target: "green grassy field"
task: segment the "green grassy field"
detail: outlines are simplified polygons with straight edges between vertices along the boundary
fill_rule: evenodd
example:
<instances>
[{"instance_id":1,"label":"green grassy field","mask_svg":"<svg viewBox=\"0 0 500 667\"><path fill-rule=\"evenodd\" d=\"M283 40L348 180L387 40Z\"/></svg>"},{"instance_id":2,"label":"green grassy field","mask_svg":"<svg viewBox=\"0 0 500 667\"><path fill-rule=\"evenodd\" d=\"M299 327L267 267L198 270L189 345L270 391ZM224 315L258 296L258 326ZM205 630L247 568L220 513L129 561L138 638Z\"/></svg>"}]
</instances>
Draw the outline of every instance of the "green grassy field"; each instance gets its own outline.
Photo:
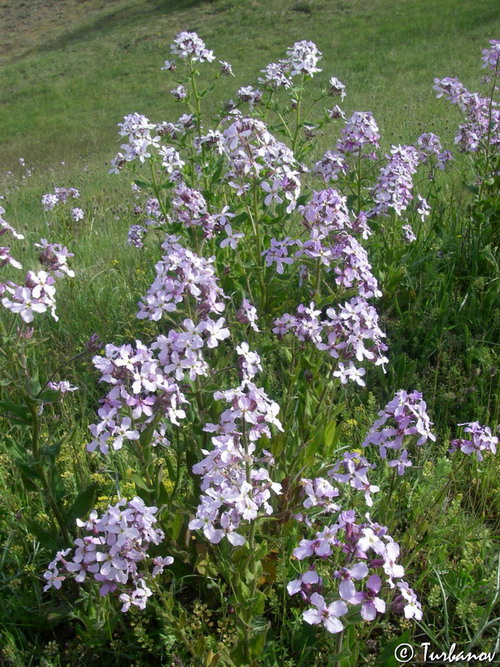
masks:
<instances>
[{"instance_id":1,"label":"green grassy field","mask_svg":"<svg viewBox=\"0 0 500 667\"><path fill-rule=\"evenodd\" d=\"M24 3L3 1L6 19L0 23L0 113L1 171L11 169L20 155L40 170L63 161L71 165L99 167L107 162L116 142L115 127L123 115L136 111L158 120L176 116L176 107L168 93L168 77L160 69L163 59L169 58L169 40L183 28L198 31L216 50L219 58L232 62L237 78L224 81L223 95L231 97L239 86L255 82L258 71L270 61L280 58L289 44L301 39L313 39L325 56L324 80L334 74L348 85L348 108L373 110L387 144L411 141L425 129L450 139L451 131L432 90L433 76L461 76L466 85L473 82L480 52L487 38L500 30L499 8L495 0L464 2L460 0L377 0L367 3L357 0L276 0L272 2L221 0L210 2L156 0L99 2L95 0Z\"/></svg>"},{"instance_id":2,"label":"green grassy field","mask_svg":"<svg viewBox=\"0 0 500 667\"><path fill-rule=\"evenodd\" d=\"M216 102L234 97L239 86L256 84L260 69L284 56L287 47L302 38L314 41L323 54L317 88L334 75L347 85L346 111L371 110L381 129L383 150L392 144L413 143L422 132L435 132L450 150L460 117L458 110L434 95L433 77L455 76L476 91L481 74L480 51L500 33L500 10L497 0L262 0L24 0L0 0L0 196L6 219L27 238L15 248L26 270L37 267L37 256L31 245L42 237L62 242L63 226L41 208L41 197L55 186L78 187L86 217L78 233L68 237L76 279L62 282L57 292L58 323L45 316L36 325L44 344L36 351L38 365L48 377L65 358L78 354L92 333L114 344L155 337L155 325L136 319L137 303L154 278L155 247L140 252L126 244L128 227L135 222L128 178L107 173L120 144L116 126L126 113L141 112L154 122L175 121L184 110L170 95L174 77L161 69L173 37L181 30L197 31L219 59L231 62L236 75L217 82ZM410 554L417 582L427 599L425 637L442 646L481 639L486 650L496 639L491 600L498 598L495 539L498 526L499 470L492 456L483 463L469 462L455 473L444 453L458 423L476 420L495 427L500 407L498 361L500 314L498 299L497 204L492 200L481 208L474 199L470 156L457 155L449 171L437 174L431 217L421 226L418 243L399 247L388 263L380 238L368 242L368 252L384 296L377 304L390 349L388 375L374 372L367 390L352 391L339 425L340 439L353 448L380 408L401 388L422 390L441 438L435 451L420 458L414 483L404 481L394 493L394 522L405 534L404 555ZM97 611L88 597L80 609L42 597L40 577L53 552L33 530L33 520L45 530L52 530L46 505L24 485L8 456L19 431L2 421L0 428L0 586L6 604L0 612L0 663L15 667L99 664L155 664L155 646L171 658L184 650L153 615L117 622L108 605ZM57 461L65 510L84 486L95 482L101 509L113 496L116 471L87 454L88 428L103 390L88 359L80 359L64 369L64 376L81 389L64 401L61 418L49 410L43 439L72 432ZM288 619L271 638L263 665L294 667L294 653L281 652L281 644L302 637L304 624ZM211 636L213 629L198 607L207 600L191 591L184 599L191 652L199 632ZM411 626L383 621L371 638L379 650ZM141 492L130 479L134 463L130 456L121 463L122 493ZM317 154L334 146L339 128L319 134ZM271 613L280 619L280 593L273 593ZM395 666L383 652L368 664ZM207 662L166 662L161 664L216 665ZM207 100L208 115L216 110L211 98ZM19 278L4 267L2 277ZM0 383L0 400L9 393ZM18 164L22 156L31 173ZM320 642L319 650L328 652L328 645ZM442 496L442 481L450 479ZM323 667L324 662L300 662Z\"/></svg>"}]
</instances>

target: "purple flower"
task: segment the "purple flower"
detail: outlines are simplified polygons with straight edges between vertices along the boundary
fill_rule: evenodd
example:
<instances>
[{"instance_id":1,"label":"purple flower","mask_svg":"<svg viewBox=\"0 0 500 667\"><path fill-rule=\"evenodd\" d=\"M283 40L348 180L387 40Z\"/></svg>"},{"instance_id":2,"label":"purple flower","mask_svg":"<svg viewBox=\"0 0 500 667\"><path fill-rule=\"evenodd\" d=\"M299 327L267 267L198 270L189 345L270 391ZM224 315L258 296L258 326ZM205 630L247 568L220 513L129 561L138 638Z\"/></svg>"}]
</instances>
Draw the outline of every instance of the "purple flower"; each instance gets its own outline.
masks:
<instances>
[{"instance_id":1,"label":"purple flower","mask_svg":"<svg viewBox=\"0 0 500 667\"><path fill-rule=\"evenodd\" d=\"M408 454L407 450L403 450L399 459L394 459L388 462L388 466L397 468L398 475L403 475L406 467L412 466L412 462L408 458Z\"/></svg>"},{"instance_id":2,"label":"purple flower","mask_svg":"<svg viewBox=\"0 0 500 667\"><path fill-rule=\"evenodd\" d=\"M375 120L371 112L362 112L356 111L346 123L345 127L341 131L341 138L338 142L336 148L343 153L351 153L359 151L367 146L371 151L373 147L378 147L380 136L379 129Z\"/></svg>"},{"instance_id":3,"label":"purple flower","mask_svg":"<svg viewBox=\"0 0 500 667\"><path fill-rule=\"evenodd\" d=\"M378 613L384 613L386 609L386 602L377 596L382 586L382 581L378 575L371 575L367 581L365 590L356 593L352 601L356 603L361 603L361 616L367 621L373 621Z\"/></svg>"},{"instance_id":4,"label":"purple flower","mask_svg":"<svg viewBox=\"0 0 500 667\"><path fill-rule=\"evenodd\" d=\"M451 453L459 449L466 454L475 454L478 461L483 461L483 452L489 452L496 455L496 448L498 444L498 438L492 434L491 429L476 422L457 424L461 427L465 427L463 432L472 434L472 440L462 439L451 440L449 452Z\"/></svg>"},{"instance_id":5,"label":"purple flower","mask_svg":"<svg viewBox=\"0 0 500 667\"><path fill-rule=\"evenodd\" d=\"M500 40L490 40L490 47L483 50L482 55L483 66L495 71L499 69L500 55Z\"/></svg>"},{"instance_id":6,"label":"purple flower","mask_svg":"<svg viewBox=\"0 0 500 667\"><path fill-rule=\"evenodd\" d=\"M152 594L145 581L143 570L139 570L139 563L149 564L148 548L152 545L158 545L164 538L163 532L155 527L158 508L146 506L140 498L136 497L128 502L123 498L115 506L110 506L100 518L96 511L91 512L88 522L77 520L77 525L87 530L90 534L75 540L73 548L57 553L44 575L47 582L44 591L54 588L59 589L66 578L71 577L78 583L82 583L89 575L101 584L100 593L104 595L117 590L122 591L118 598L123 603L122 612L126 611L133 605L141 609L145 608L147 600ZM165 566L170 565L174 559L168 556L151 559L154 566L150 576L155 577L162 573Z\"/></svg>"},{"instance_id":7,"label":"purple flower","mask_svg":"<svg viewBox=\"0 0 500 667\"><path fill-rule=\"evenodd\" d=\"M194 62L212 62L215 58L213 51L206 49L205 44L195 32L180 32L175 38L171 46L171 52L183 59L191 60Z\"/></svg>"},{"instance_id":8,"label":"purple flower","mask_svg":"<svg viewBox=\"0 0 500 667\"><path fill-rule=\"evenodd\" d=\"M327 631L333 634L343 631L344 627L339 618L347 613L348 610L346 605L343 601L339 600L327 605L323 597L317 593L312 593L310 600L314 607L303 612L303 619L310 624L323 624Z\"/></svg>"}]
</instances>

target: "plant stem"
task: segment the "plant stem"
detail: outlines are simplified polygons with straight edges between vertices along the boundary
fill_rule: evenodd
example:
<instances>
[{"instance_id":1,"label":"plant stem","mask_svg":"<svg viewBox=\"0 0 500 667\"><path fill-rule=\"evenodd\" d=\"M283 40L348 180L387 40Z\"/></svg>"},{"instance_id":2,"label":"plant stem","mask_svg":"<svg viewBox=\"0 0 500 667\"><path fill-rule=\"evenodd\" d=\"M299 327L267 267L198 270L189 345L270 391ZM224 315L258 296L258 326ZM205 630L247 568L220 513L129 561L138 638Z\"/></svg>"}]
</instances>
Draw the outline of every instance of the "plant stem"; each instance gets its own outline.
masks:
<instances>
[{"instance_id":1,"label":"plant stem","mask_svg":"<svg viewBox=\"0 0 500 667\"><path fill-rule=\"evenodd\" d=\"M52 492L46 472L40 457L40 445L39 441L40 435L40 423L36 401L33 401L29 395L24 394L24 398L31 415L33 424L32 429L32 453L36 470L51 509L60 529L65 542L68 544L70 543L69 535L67 531L64 519Z\"/></svg>"}]
</instances>

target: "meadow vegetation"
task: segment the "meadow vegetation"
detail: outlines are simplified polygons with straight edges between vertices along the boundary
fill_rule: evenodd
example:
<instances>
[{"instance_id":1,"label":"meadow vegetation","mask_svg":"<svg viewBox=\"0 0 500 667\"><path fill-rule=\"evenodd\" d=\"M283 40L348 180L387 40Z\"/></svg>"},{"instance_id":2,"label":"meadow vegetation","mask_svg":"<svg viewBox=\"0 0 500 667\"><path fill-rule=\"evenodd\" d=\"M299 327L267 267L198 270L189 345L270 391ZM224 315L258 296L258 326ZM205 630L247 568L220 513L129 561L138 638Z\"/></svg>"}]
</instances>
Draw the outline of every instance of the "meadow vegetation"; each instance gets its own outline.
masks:
<instances>
[{"instance_id":1,"label":"meadow vegetation","mask_svg":"<svg viewBox=\"0 0 500 667\"><path fill-rule=\"evenodd\" d=\"M429 642L437 652L456 644L465 653L498 651L500 571L497 536L499 491L495 428L499 409L498 357L499 115L497 89L500 16L495 2L345 0L172 2L40 0L32 5L4 1L0 37L0 138L0 339L0 660L7 665L127 665L396 665L396 646Z\"/></svg>"}]
</instances>

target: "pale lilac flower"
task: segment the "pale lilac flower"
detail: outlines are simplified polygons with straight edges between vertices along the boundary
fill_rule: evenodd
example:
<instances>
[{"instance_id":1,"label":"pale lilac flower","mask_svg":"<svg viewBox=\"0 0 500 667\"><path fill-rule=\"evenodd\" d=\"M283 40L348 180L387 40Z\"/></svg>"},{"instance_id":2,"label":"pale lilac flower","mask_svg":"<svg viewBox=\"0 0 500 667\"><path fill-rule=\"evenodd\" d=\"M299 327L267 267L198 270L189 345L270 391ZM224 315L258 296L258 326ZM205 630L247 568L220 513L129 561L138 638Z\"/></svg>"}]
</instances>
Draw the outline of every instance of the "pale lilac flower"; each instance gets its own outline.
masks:
<instances>
[{"instance_id":1,"label":"pale lilac flower","mask_svg":"<svg viewBox=\"0 0 500 667\"><path fill-rule=\"evenodd\" d=\"M339 579L341 582L339 586L339 595L347 602L352 602L356 595L356 588L354 582L361 580L367 577L369 572L368 566L363 562L359 562L349 567L343 567L335 573L335 577Z\"/></svg>"},{"instance_id":2,"label":"pale lilac flower","mask_svg":"<svg viewBox=\"0 0 500 667\"><path fill-rule=\"evenodd\" d=\"M340 96L342 102L346 95L345 91L346 87L340 80L334 77L329 78L330 95L335 96Z\"/></svg>"},{"instance_id":3,"label":"pale lilac flower","mask_svg":"<svg viewBox=\"0 0 500 667\"><path fill-rule=\"evenodd\" d=\"M76 207L71 210L71 217L75 223L83 219L85 215L84 211L80 208Z\"/></svg>"},{"instance_id":4,"label":"pale lilac flower","mask_svg":"<svg viewBox=\"0 0 500 667\"><path fill-rule=\"evenodd\" d=\"M301 592L304 598L307 600L312 592L316 592L314 588L320 588L322 584L322 580L315 570L308 570L296 580L291 581L287 585L287 591L291 596Z\"/></svg>"},{"instance_id":5,"label":"pale lilac flower","mask_svg":"<svg viewBox=\"0 0 500 667\"><path fill-rule=\"evenodd\" d=\"M56 195L51 193L47 194L42 195L42 204L45 211L52 211L58 203L58 199Z\"/></svg>"},{"instance_id":6,"label":"pale lilac flower","mask_svg":"<svg viewBox=\"0 0 500 667\"><path fill-rule=\"evenodd\" d=\"M163 531L155 527L158 508L146 506L140 498L136 497L128 502L123 498L115 506L110 506L100 518L95 511L91 512L88 522L77 520L77 525L87 530L90 534L74 541L73 548L57 553L44 575L47 582L44 592L52 588L59 589L66 578L71 577L78 583L83 583L88 575L101 584L100 591L101 596L120 590L119 600L123 603L122 612L127 611L132 605L144 610L148 599L152 594L145 580L144 566L139 569L139 563L148 566L152 560L154 566L152 573L145 576L154 578L162 573L165 566L172 564L173 558L168 556L151 559L148 555L148 550L151 545L158 545L164 538Z\"/></svg>"},{"instance_id":7,"label":"pale lilac flower","mask_svg":"<svg viewBox=\"0 0 500 667\"><path fill-rule=\"evenodd\" d=\"M346 174L349 168L345 158L344 154L338 151L326 151L322 159L315 164L313 171L320 174L326 183L338 180L339 175L343 175Z\"/></svg>"},{"instance_id":8,"label":"pale lilac flower","mask_svg":"<svg viewBox=\"0 0 500 667\"><path fill-rule=\"evenodd\" d=\"M169 71L173 72L176 71L176 64L175 60L165 60L164 64L165 65L160 68L163 70Z\"/></svg>"},{"instance_id":9,"label":"pale lilac flower","mask_svg":"<svg viewBox=\"0 0 500 667\"><path fill-rule=\"evenodd\" d=\"M39 257L40 263L50 272L59 277L65 275L69 277L75 277L75 272L68 267L67 260L74 256L66 247L60 244L50 243L45 239L41 239L40 242L33 245L41 250Z\"/></svg>"},{"instance_id":10,"label":"pale lilac flower","mask_svg":"<svg viewBox=\"0 0 500 667\"><path fill-rule=\"evenodd\" d=\"M343 385L347 383L347 382L352 381L356 382L360 386L365 386L366 384L363 378L367 371L363 368L357 368L351 360L348 366L345 366L343 362L339 362L339 366L337 370L333 372L333 376L338 377Z\"/></svg>"},{"instance_id":11,"label":"pale lilac flower","mask_svg":"<svg viewBox=\"0 0 500 667\"><path fill-rule=\"evenodd\" d=\"M223 75L229 75L234 76L233 69L232 71L232 66L229 62L225 61L219 60L220 68L220 73Z\"/></svg>"},{"instance_id":12,"label":"pale lilac flower","mask_svg":"<svg viewBox=\"0 0 500 667\"><path fill-rule=\"evenodd\" d=\"M215 58L213 51L206 49L205 44L195 32L181 32L175 38L171 46L171 52L183 59L188 59L194 62L212 62Z\"/></svg>"},{"instance_id":13,"label":"pale lilac flower","mask_svg":"<svg viewBox=\"0 0 500 667\"><path fill-rule=\"evenodd\" d=\"M222 317L216 321L209 319L205 320L200 323L201 329L208 336L207 343L207 347L212 348L217 347L220 342L226 339L230 336L230 330L224 325L226 324L225 319Z\"/></svg>"},{"instance_id":14,"label":"pale lilac flower","mask_svg":"<svg viewBox=\"0 0 500 667\"><path fill-rule=\"evenodd\" d=\"M314 607L303 612L303 619L310 624L322 624L331 634L342 632L344 627L339 618L347 613L348 609L346 605L343 601L339 600L327 605L323 597L317 593L312 593L310 600Z\"/></svg>"},{"instance_id":15,"label":"pale lilac flower","mask_svg":"<svg viewBox=\"0 0 500 667\"><path fill-rule=\"evenodd\" d=\"M262 99L262 93L259 89L255 89L251 86L244 87L240 87L236 93L240 100L244 102L249 102L251 110L255 105L260 103Z\"/></svg>"},{"instance_id":16,"label":"pale lilac flower","mask_svg":"<svg viewBox=\"0 0 500 667\"><path fill-rule=\"evenodd\" d=\"M258 82L267 87L273 89L277 89L282 87L286 89L290 88L292 85L292 80L289 72L290 70L290 64L285 61L281 61L278 63L271 63L261 70L264 76L259 78Z\"/></svg>"},{"instance_id":17,"label":"pale lilac flower","mask_svg":"<svg viewBox=\"0 0 500 667\"><path fill-rule=\"evenodd\" d=\"M300 75L312 76L322 71L316 66L323 55L321 53L313 42L304 40L295 43L292 47L288 48L286 53L287 57L285 61L289 69L289 75L292 77Z\"/></svg>"},{"instance_id":18,"label":"pale lilac flower","mask_svg":"<svg viewBox=\"0 0 500 667\"><path fill-rule=\"evenodd\" d=\"M221 241L220 246L221 248L230 247L233 249L236 249L238 243L241 239L245 237L245 234L241 232L234 232L230 224L229 223L224 226L224 230L226 234L226 238Z\"/></svg>"},{"instance_id":19,"label":"pale lilac flower","mask_svg":"<svg viewBox=\"0 0 500 667\"><path fill-rule=\"evenodd\" d=\"M269 248L261 253L264 258L265 256L266 264L269 267L276 263L276 270L278 274L284 274L284 265L293 264L295 260L289 254L288 248L296 245L296 241L287 237L280 241L279 241L274 238L271 239L271 244Z\"/></svg>"},{"instance_id":20,"label":"pale lilac flower","mask_svg":"<svg viewBox=\"0 0 500 667\"><path fill-rule=\"evenodd\" d=\"M356 111L346 123L345 127L341 131L341 138L338 142L336 148L343 153L351 153L359 151L367 146L371 151L375 147L379 146L380 133L376 122L371 112L360 112Z\"/></svg>"},{"instance_id":21,"label":"pale lilac flower","mask_svg":"<svg viewBox=\"0 0 500 667\"><path fill-rule=\"evenodd\" d=\"M16 260L11 254L9 247L0 246L0 268L8 264L13 267L18 269L22 269L21 263Z\"/></svg>"},{"instance_id":22,"label":"pale lilac flower","mask_svg":"<svg viewBox=\"0 0 500 667\"><path fill-rule=\"evenodd\" d=\"M404 237L404 238L407 243L411 243L417 240L417 238L410 224L406 224L402 226Z\"/></svg>"},{"instance_id":23,"label":"pale lilac flower","mask_svg":"<svg viewBox=\"0 0 500 667\"><path fill-rule=\"evenodd\" d=\"M419 195L417 195L418 202L416 206L417 213L418 213L423 222L429 215L431 211L431 208L428 203L424 198Z\"/></svg>"},{"instance_id":24,"label":"pale lilac flower","mask_svg":"<svg viewBox=\"0 0 500 667\"><path fill-rule=\"evenodd\" d=\"M24 235L18 232L3 218L3 214L5 213L5 209L0 205L0 237L8 232L13 235L14 238L18 240L24 240Z\"/></svg>"},{"instance_id":25,"label":"pale lilac flower","mask_svg":"<svg viewBox=\"0 0 500 667\"><path fill-rule=\"evenodd\" d=\"M386 602L377 596L382 586L382 581L378 575L371 575L367 581L365 590L356 593L352 601L356 603L361 603L361 615L365 621L373 621L378 613L384 613L386 609Z\"/></svg>"},{"instance_id":26,"label":"pale lilac flower","mask_svg":"<svg viewBox=\"0 0 500 667\"><path fill-rule=\"evenodd\" d=\"M177 88L171 90L170 93L178 100L184 100L187 96L187 91L185 87L186 86L180 85L176 87Z\"/></svg>"},{"instance_id":27,"label":"pale lilac flower","mask_svg":"<svg viewBox=\"0 0 500 667\"><path fill-rule=\"evenodd\" d=\"M495 71L499 69L500 55L500 40L490 40L490 47L483 50L482 55L483 66Z\"/></svg>"},{"instance_id":28,"label":"pale lilac flower","mask_svg":"<svg viewBox=\"0 0 500 667\"><path fill-rule=\"evenodd\" d=\"M400 581L396 584L399 589L401 594L395 597L392 604L395 611L403 611L406 619L422 620L423 616L422 608L420 603L414 592L405 581Z\"/></svg>"},{"instance_id":29,"label":"pale lilac flower","mask_svg":"<svg viewBox=\"0 0 500 667\"><path fill-rule=\"evenodd\" d=\"M78 391L79 388L70 384L70 382L66 380L63 380L56 383L54 382L48 382L47 387L52 390L60 391L61 394L65 394L65 393Z\"/></svg>"},{"instance_id":30,"label":"pale lilac flower","mask_svg":"<svg viewBox=\"0 0 500 667\"><path fill-rule=\"evenodd\" d=\"M429 440L434 442L436 438L431 430L432 424L427 413L427 406L420 392L414 391L410 393L400 390L379 414L379 418L374 423L363 444L366 448L370 444L378 445L380 456L385 459L387 455L387 450L401 450L408 438L416 438L415 444L420 446Z\"/></svg>"},{"instance_id":31,"label":"pale lilac flower","mask_svg":"<svg viewBox=\"0 0 500 667\"><path fill-rule=\"evenodd\" d=\"M241 307L237 312L236 317L240 323L249 324L252 329L256 332L260 332L257 323L258 317L256 308L244 297Z\"/></svg>"},{"instance_id":32,"label":"pale lilac flower","mask_svg":"<svg viewBox=\"0 0 500 667\"><path fill-rule=\"evenodd\" d=\"M483 452L489 452L496 455L496 448L498 444L498 438L492 434L491 429L476 422L457 424L461 427L465 427L463 432L472 434L472 440L462 439L455 439L450 442L450 447L449 452L452 453L458 449L467 455L475 454L478 461L483 461Z\"/></svg>"},{"instance_id":33,"label":"pale lilac flower","mask_svg":"<svg viewBox=\"0 0 500 667\"><path fill-rule=\"evenodd\" d=\"M143 226L139 225L131 225L128 233L127 244L133 246L137 248L144 248L144 238L147 232L147 231Z\"/></svg>"},{"instance_id":34,"label":"pale lilac flower","mask_svg":"<svg viewBox=\"0 0 500 667\"><path fill-rule=\"evenodd\" d=\"M403 450L403 451L398 459L393 459L387 464L391 467L397 468L398 475L403 475L406 467L412 466L412 462L408 458L408 454L407 450Z\"/></svg>"}]
</instances>

